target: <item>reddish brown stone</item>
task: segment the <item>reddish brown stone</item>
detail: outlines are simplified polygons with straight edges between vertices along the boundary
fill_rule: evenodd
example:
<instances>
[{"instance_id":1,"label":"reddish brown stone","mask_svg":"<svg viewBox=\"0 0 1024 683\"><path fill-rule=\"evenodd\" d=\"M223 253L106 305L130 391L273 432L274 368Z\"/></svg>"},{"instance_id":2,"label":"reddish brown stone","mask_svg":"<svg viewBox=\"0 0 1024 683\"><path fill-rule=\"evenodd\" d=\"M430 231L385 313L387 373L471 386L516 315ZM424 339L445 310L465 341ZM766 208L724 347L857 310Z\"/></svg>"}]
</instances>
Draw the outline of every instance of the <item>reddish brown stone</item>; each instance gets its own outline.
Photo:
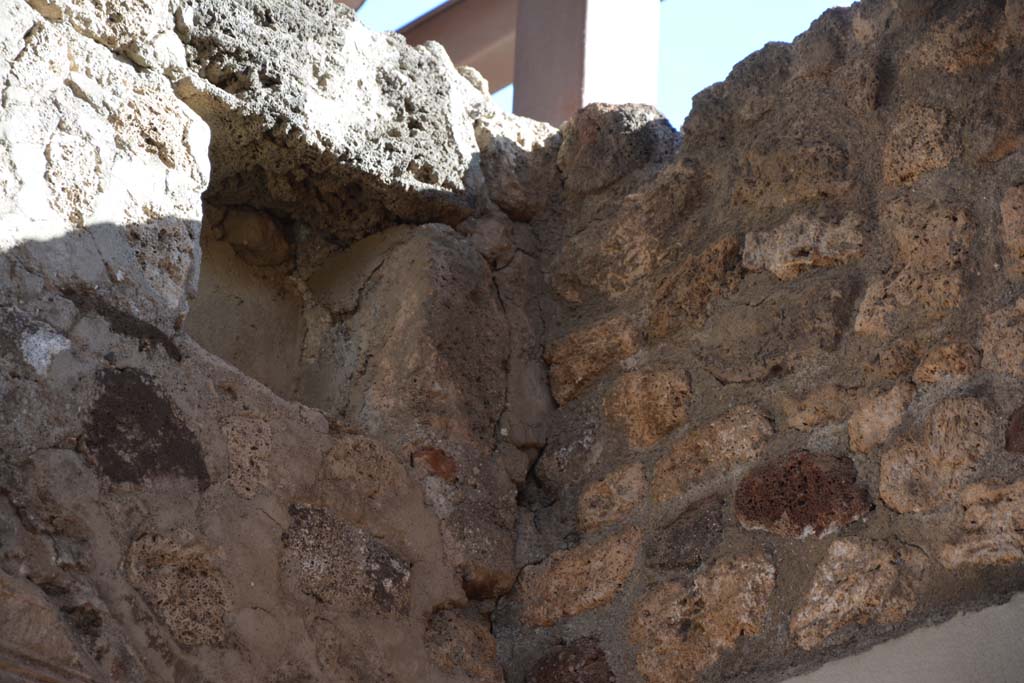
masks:
<instances>
[{"instance_id":1,"label":"reddish brown stone","mask_svg":"<svg viewBox=\"0 0 1024 683\"><path fill-rule=\"evenodd\" d=\"M755 468L744 477L737 490L735 500L737 518L745 528L763 530L783 536L800 537L812 534L822 536L863 517L872 509L866 488L857 482L857 473L850 459L804 452L796 452L785 458Z\"/></svg>"},{"instance_id":2,"label":"reddish brown stone","mask_svg":"<svg viewBox=\"0 0 1024 683\"><path fill-rule=\"evenodd\" d=\"M456 461L439 448L429 447L423 447L414 452L411 457L411 463L413 467L424 467L431 475L439 477L449 482L454 482L457 478L458 469Z\"/></svg>"},{"instance_id":3,"label":"reddish brown stone","mask_svg":"<svg viewBox=\"0 0 1024 683\"><path fill-rule=\"evenodd\" d=\"M1005 437L1005 446L1006 450L1016 453L1024 453L1024 406L1021 406L1011 414L1006 428Z\"/></svg>"},{"instance_id":4,"label":"reddish brown stone","mask_svg":"<svg viewBox=\"0 0 1024 683\"><path fill-rule=\"evenodd\" d=\"M541 658L527 677L527 683L613 683L616 679L606 660L605 652L599 647L597 641L592 638L584 638L550 652Z\"/></svg>"}]
</instances>

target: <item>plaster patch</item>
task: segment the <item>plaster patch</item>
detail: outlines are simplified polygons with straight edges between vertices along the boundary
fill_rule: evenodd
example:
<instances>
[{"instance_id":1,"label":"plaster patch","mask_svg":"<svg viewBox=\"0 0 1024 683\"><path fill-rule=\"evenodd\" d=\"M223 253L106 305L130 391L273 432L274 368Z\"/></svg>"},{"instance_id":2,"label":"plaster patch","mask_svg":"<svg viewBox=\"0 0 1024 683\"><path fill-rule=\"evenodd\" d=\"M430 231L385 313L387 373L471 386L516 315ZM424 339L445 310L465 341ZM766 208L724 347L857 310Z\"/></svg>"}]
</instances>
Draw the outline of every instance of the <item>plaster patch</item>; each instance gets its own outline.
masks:
<instances>
[{"instance_id":1,"label":"plaster patch","mask_svg":"<svg viewBox=\"0 0 1024 683\"><path fill-rule=\"evenodd\" d=\"M25 359L35 370L40 375L45 375L54 357L60 353L70 349L70 342L66 337L48 329L40 329L24 335L19 346Z\"/></svg>"}]
</instances>

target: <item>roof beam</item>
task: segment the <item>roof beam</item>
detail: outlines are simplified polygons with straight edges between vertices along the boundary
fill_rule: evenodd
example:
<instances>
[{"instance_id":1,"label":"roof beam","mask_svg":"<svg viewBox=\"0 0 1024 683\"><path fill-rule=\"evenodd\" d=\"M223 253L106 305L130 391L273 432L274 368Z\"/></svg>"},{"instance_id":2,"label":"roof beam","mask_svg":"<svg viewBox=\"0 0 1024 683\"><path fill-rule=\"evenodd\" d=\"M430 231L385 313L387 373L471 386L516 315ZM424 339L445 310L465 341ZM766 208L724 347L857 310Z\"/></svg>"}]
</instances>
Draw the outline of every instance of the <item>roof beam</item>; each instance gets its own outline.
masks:
<instances>
[{"instance_id":1,"label":"roof beam","mask_svg":"<svg viewBox=\"0 0 1024 683\"><path fill-rule=\"evenodd\" d=\"M518 2L514 0L450 0L444 4L400 29L410 44L419 45L431 39L442 44L455 64L473 66L488 80L492 93L512 83L514 75L516 30Z\"/></svg>"}]
</instances>

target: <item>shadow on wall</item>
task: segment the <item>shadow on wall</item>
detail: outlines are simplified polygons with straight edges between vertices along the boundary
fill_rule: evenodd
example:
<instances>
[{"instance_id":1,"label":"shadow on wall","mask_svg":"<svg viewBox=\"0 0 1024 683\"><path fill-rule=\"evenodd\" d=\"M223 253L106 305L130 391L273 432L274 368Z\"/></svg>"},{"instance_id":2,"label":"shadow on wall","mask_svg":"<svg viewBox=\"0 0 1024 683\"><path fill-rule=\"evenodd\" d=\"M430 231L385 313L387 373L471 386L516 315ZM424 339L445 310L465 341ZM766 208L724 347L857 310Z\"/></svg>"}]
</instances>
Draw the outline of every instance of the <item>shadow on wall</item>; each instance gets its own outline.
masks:
<instances>
[{"instance_id":1,"label":"shadow on wall","mask_svg":"<svg viewBox=\"0 0 1024 683\"><path fill-rule=\"evenodd\" d=\"M0 254L0 510L0 623L9 624L0 643L0 677L10 669L40 680L253 680L267 672L333 680L411 680L431 666L424 651L424 618L441 605L466 604L466 568L451 565L449 539L512 532L487 527L490 513L480 504L472 533L459 534L465 515L440 522L412 477L429 476L408 465L407 455L369 437L339 431L322 413L277 398L262 385L214 358L195 343L179 311L193 279L189 237L200 229L194 221L170 217L147 223L158 244L183 244L182 252L151 252L131 246L133 226L95 224L52 240L25 242ZM467 240L445 225L398 229L395 246L427 262L446 256L452 294L443 307L489 315L496 312L489 269ZM216 283L242 278L234 293L257 301L233 301L256 316L268 286L252 264L255 241L237 249L226 241L209 234ZM381 239L350 249L350 261L332 261L337 277L321 290L351 302L363 285L355 270L389 271L374 261L375 244L389 244L386 230ZM493 358L469 357L479 376L493 367L494 395L503 396L505 348L483 335ZM486 396L463 396L463 400L492 406L485 434L491 434L501 406ZM415 319L418 300L396 288L391 299ZM208 303L205 332L216 332L215 302L205 302L201 287L197 311ZM263 311L264 323L251 333L260 342L279 311ZM408 260L397 260L394 274L416 278ZM416 347L433 338L406 334L398 340ZM262 345L273 361L284 356L271 344ZM389 358L385 340L376 349L379 360ZM443 443L442 458L461 456ZM463 324L438 317L439 328ZM351 293L336 281L357 283ZM308 568L331 567L329 576ZM269 643L265 633L285 634Z\"/></svg>"}]
</instances>

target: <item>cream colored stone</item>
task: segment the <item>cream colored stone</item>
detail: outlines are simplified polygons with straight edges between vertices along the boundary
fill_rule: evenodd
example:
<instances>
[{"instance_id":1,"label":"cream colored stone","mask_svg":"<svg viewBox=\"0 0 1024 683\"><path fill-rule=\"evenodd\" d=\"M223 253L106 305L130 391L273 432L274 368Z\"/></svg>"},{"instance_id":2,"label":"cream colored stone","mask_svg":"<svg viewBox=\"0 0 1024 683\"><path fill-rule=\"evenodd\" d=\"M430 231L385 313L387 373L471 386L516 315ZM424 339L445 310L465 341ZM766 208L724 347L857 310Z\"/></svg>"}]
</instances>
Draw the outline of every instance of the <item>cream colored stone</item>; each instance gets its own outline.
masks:
<instances>
[{"instance_id":1,"label":"cream colored stone","mask_svg":"<svg viewBox=\"0 0 1024 683\"><path fill-rule=\"evenodd\" d=\"M1004 565L1024 562L1024 479L1007 485L991 484L977 484L969 486L961 493L960 504L964 509L959 539L943 547L939 559L946 568L954 569L967 565Z\"/></svg>"},{"instance_id":2,"label":"cream colored stone","mask_svg":"<svg viewBox=\"0 0 1024 683\"><path fill-rule=\"evenodd\" d=\"M966 483L972 467L995 447L995 419L980 400L970 397L952 397L940 402L930 413L922 436L914 440L906 440L891 447L882 454L879 488L881 497L888 506L902 513L931 511L944 505L957 497L959 491Z\"/></svg>"},{"instance_id":3,"label":"cream colored stone","mask_svg":"<svg viewBox=\"0 0 1024 683\"><path fill-rule=\"evenodd\" d=\"M849 419L848 430L851 449L856 452L865 453L884 443L892 432L901 424L905 412L914 396L915 390L914 385L907 383L900 383L885 392L876 393L862 400Z\"/></svg>"},{"instance_id":4,"label":"cream colored stone","mask_svg":"<svg viewBox=\"0 0 1024 683\"><path fill-rule=\"evenodd\" d=\"M804 650L815 649L847 625L872 623L893 624L904 620L917 604L917 584L927 563L927 557L920 550L902 544L862 539L838 539L831 544L825 559L817 566L811 586L790 621L790 633L797 645Z\"/></svg>"},{"instance_id":5,"label":"cream colored stone","mask_svg":"<svg viewBox=\"0 0 1024 683\"><path fill-rule=\"evenodd\" d=\"M743 254L743 267L753 271L768 270L781 280L792 280L806 269L826 267L842 264L858 258L862 255L863 237L860 229L864 219L854 215L847 216L838 223L828 223L812 216L800 214L790 219L781 226L773 230L746 234Z\"/></svg>"}]
</instances>

